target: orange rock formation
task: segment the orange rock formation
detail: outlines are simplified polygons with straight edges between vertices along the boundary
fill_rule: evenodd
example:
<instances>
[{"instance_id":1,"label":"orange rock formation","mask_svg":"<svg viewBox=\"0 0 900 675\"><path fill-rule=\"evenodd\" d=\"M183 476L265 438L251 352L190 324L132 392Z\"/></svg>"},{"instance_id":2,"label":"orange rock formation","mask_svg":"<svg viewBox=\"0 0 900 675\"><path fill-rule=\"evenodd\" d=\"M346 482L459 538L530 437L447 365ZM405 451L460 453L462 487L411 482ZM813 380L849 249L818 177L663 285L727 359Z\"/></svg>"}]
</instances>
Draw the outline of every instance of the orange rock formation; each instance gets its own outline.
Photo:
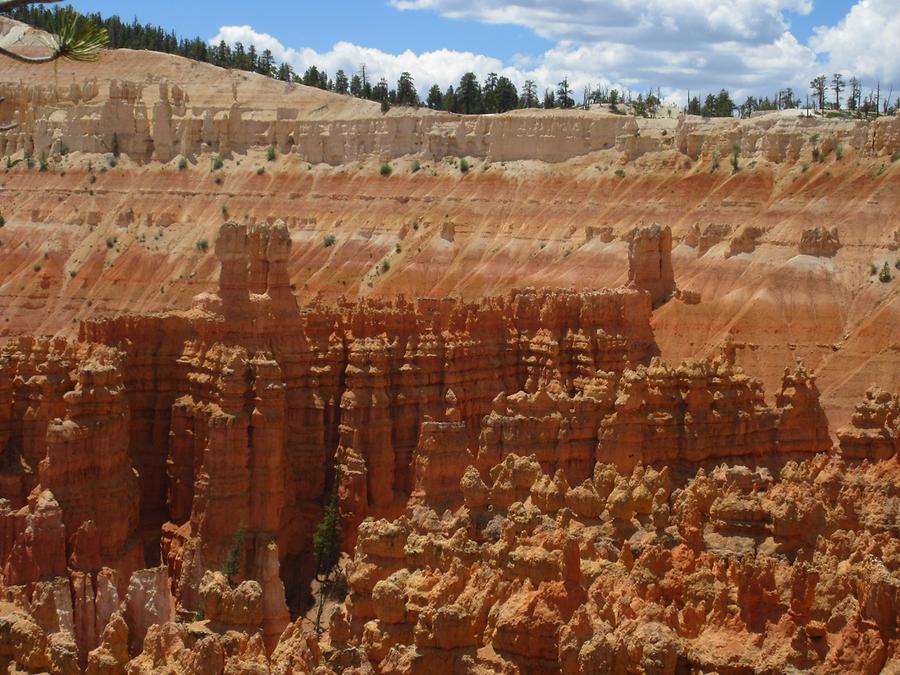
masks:
<instances>
[{"instance_id":1,"label":"orange rock formation","mask_svg":"<svg viewBox=\"0 0 900 675\"><path fill-rule=\"evenodd\" d=\"M480 118L398 109L382 115L375 104L161 55L119 49L95 64L0 65L0 118L19 125L0 134L0 155L8 156L0 228L0 665L20 673L301 673L894 672L899 666L900 419L898 287L869 273L896 258L900 117L871 120L798 119L789 111L742 120L640 119L596 109L574 112L523 111ZM348 595L323 606L325 633L317 635L304 615L316 566L311 539L332 493L339 504ZM730 176L709 166L737 143L745 163ZM46 157L53 171L29 170L25 155ZM464 175L450 159L463 156L474 166ZM216 155L227 161L223 170L206 171ZM396 169L390 178L377 175L385 160ZM122 157L108 161L113 137ZM404 171L414 157L424 170Z\"/></svg>"}]
</instances>

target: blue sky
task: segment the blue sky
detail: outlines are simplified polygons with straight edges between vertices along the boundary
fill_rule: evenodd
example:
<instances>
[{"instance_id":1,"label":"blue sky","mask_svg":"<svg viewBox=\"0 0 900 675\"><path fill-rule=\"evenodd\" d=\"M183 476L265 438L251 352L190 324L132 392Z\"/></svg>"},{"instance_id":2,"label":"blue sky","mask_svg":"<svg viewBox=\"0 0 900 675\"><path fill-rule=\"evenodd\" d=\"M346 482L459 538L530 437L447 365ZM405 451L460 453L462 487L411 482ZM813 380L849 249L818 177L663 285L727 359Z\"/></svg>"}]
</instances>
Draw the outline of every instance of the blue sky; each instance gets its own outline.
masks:
<instances>
[{"instance_id":1,"label":"blue sky","mask_svg":"<svg viewBox=\"0 0 900 675\"><path fill-rule=\"evenodd\" d=\"M334 43L342 40L391 52L410 50L420 52L441 48L487 53L507 60L519 51L540 53L552 46L553 42L537 37L529 28L504 25L490 25L473 20L446 19L428 11L400 11L384 0L275 1L267 4L271 9L259 10L265 4L260 2L256 6L234 0L191 0L184 2L169 1L149 3L132 0L78 0L70 3L82 11L98 11L105 15L118 14L128 20L136 16L142 21L174 28L180 34L209 38L216 35L221 26L250 24L256 31L271 35L289 47L310 47L320 52L330 49Z\"/></svg>"},{"instance_id":2,"label":"blue sky","mask_svg":"<svg viewBox=\"0 0 900 675\"><path fill-rule=\"evenodd\" d=\"M819 72L840 72L900 84L900 0L348 0L275 2L250 4L233 0L146 3L133 0L73 0L78 9L137 18L175 29L181 35L242 42L272 49L277 59L289 62L299 72L314 63L332 73L339 68L352 72L364 61L374 73L394 82L404 69L412 72L421 91L437 81L443 88L468 70L506 74L519 84L533 78L541 88L552 86L566 74L579 92L584 86L614 86L636 90L662 86L664 93L677 100L687 88L708 91L728 86L737 96L772 92L785 85L804 91L810 78Z\"/></svg>"}]
</instances>

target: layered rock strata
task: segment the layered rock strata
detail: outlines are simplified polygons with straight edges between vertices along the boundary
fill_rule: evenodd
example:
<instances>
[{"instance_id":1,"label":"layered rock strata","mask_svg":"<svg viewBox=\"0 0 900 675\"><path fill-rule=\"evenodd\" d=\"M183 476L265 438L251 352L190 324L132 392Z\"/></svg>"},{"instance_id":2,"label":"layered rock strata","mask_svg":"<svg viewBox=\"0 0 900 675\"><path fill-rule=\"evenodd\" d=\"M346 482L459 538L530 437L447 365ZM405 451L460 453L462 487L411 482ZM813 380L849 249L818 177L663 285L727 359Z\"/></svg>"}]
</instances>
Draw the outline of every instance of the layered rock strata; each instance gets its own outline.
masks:
<instances>
[{"instance_id":1,"label":"layered rock strata","mask_svg":"<svg viewBox=\"0 0 900 675\"><path fill-rule=\"evenodd\" d=\"M8 658L26 667L95 672L144 672L170 665L218 672L251 666L282 672L305 668L402 670L417 667L421 653L461 659L459 668L566 669L557 634L597 600L591 584L638 554L639 543L707 550L712 561L733 552L807 558L812 533L831 532L831 513L775 495L770 514L756 503L771 474L727 474L751 492L717 506L703 472L690 481L697 464L737 458L752 464L781 466L789 456L827 451L831 445L814 377L802 367L786 372L774 406L765 403L761 385L733 365L733 355L669 366L654 357L650 287L609 291L523 290L477 302L434 299L297 304L287 277L290 236L283 223L249 226L228 222L214 246L222 266L218 291L198 295L190 312L124 316L82 324L79 341L19 339L5 347L0 358L0 436L3 452L0 560L12 634L36 646L31 653L11 651ZM355 551L349 604L334 615L328 641L320 645L287 611L303 604L302 582L310 575L310 541L324 498L333 488L339 495L347 551ZM860 409L855 432L847 432L846 456L885 457L883 438L893 439L896 401L874 392ZM859 491L858 470L875 483L872 508L841 524L881 533L895 496L882 485L893 469L883 463L874 468L848 466L841 494ZM547 541L503 534L509 520L536 509L539 523L559 529ZM662 271L671 244L662 228L635 231L632 241L651 239L656 268ZM421 619L399 599L407 593L422 593L414 606L426 608L434 591L453 599ZM678 658L714 668L691 652L691 636L669 622ZM501 579L484 547L508 540L515 544L503 558ZM879 626L869 637L888 659L893 638ZM601 527L604 545L578 543L581 527ZM653 277L635 271L633 277L669 289L668 273ZM497 611L491 595L464 595L467 584L501 594ZM799 465L819 476L818 463L843 461L815 459ZM512 591L513 579L528 579L523 591ZM365 517L394 517L408 515L390 524ZM637 270L648 258L632 257Z\"/></svg>"},{"instance_id":2,"label":"layered rock strata","mask_svg":"<svg viewBox=\"0 0 900 675\"><path fill-rule=\"evenodd\" d=\"M0 134L0 155L11 155L22 150L50 154L71 151L109 153L114 135L121 151L138 160L167 162L179 155L244 153L248 148L274 146L282 153L296 153L305 161L338 165L374 156L389 158L418 153L437 159L447 156L485 157L491 161L533 159L557 163L590 152L613 149L631 161L647 153L676 150L694 159L704 155L728 156L737 144L743 156L758 155L771 162L795 161L810 143L805 124L793 119L765 118L710 120L684 114L651 120L597 111L573 111L563 119L522 111L511 114L477 117L422 110L415 114L381 115L376 104L271 81L261 76L225 72L206 64L192 64L194 72L186 72L163 55L141 56L145 66L157 58L159 69L171 72L170 78L129 79L138 65L129 50L118 50L106 56L106 68L121 75L98 80L96 70L64 65L65 87L53 82L26 84L13 64L0 88L4 118L18 123L14 129ZM825 141L815 149L820 158L833 153L834 147L872 150L887 155L900 139L895 118L885 117L875 121L837 120L818 124ZM316 109L335 111L331 119L321 119ZM198 89L196 82L213 78L214 84Z\"/></svg>"}]
</instances>

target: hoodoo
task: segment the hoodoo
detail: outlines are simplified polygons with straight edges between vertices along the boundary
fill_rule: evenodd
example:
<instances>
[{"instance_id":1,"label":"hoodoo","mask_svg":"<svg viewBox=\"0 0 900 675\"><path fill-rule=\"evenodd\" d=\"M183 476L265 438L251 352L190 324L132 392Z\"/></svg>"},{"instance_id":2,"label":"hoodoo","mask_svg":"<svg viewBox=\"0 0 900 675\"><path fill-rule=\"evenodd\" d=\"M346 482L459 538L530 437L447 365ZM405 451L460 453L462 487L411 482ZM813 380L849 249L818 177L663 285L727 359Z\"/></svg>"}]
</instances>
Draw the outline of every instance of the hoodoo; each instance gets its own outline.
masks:
<instances>
[{"instance_id":1,"label":"hoodoo","mask_svg":"<svg viewBox=\"0 0 900 675\"><path fill-rule=\"evenodd\" d=\"M421 74L403 72L394 90L365 69L328 74L309 62L313 50L282 50L292 63L277 64L271 51L216 40L176 41L162 29L0 2L0 668L19 673L134 675L157 673L508 673L894 673L900 669L900 252L900 113L882 88L865 99L862 84L837 82L835 105L824 100L823 80L810 73L815 101L801 110L792 89L735 106L727 89L701 102L665 87L636 95L610 80L575 102L569 75L538 67L516 88L511 67L482 78L466 71L428 91ZM597 7L557 23L559 3L545 2L545 34L562 35L611 11ZM674 43L698 26L673 16L640 18ZM771 19L738 7L747 32ZM499 3L489 25L510 19L513 3ZM84 38L53 41L38 25ZM860 2L853 12L888 11Z\"/></svg>"}]
</instances>

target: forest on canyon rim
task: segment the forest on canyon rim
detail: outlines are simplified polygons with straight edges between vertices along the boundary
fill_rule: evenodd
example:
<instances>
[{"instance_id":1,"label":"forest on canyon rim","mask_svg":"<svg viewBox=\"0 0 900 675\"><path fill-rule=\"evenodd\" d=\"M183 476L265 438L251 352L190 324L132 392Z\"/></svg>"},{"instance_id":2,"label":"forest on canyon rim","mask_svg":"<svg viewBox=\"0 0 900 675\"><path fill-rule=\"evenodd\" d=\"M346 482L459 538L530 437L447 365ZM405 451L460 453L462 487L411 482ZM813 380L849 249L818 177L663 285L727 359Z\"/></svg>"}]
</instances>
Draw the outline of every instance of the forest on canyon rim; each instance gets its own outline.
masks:
<instances>
[{"instance_id":1,"label":"forest on canyon rim","mask_svg":"<svg viewBox=\"0 0 900 675\"><path fill-rule=\"evenodd\" d=\"M104 48L95 24L71 30L53 54L42 31L0 16L0 664L17 672L88 673L471 673L894 672L900 665L900 286L900 116L888 105L811 116L793 107L711 119L676 108L657 115L601 103L577 109L526 108L477 116L348 96L324 88L152 51Z\"/></svg>"}]
</instances>

